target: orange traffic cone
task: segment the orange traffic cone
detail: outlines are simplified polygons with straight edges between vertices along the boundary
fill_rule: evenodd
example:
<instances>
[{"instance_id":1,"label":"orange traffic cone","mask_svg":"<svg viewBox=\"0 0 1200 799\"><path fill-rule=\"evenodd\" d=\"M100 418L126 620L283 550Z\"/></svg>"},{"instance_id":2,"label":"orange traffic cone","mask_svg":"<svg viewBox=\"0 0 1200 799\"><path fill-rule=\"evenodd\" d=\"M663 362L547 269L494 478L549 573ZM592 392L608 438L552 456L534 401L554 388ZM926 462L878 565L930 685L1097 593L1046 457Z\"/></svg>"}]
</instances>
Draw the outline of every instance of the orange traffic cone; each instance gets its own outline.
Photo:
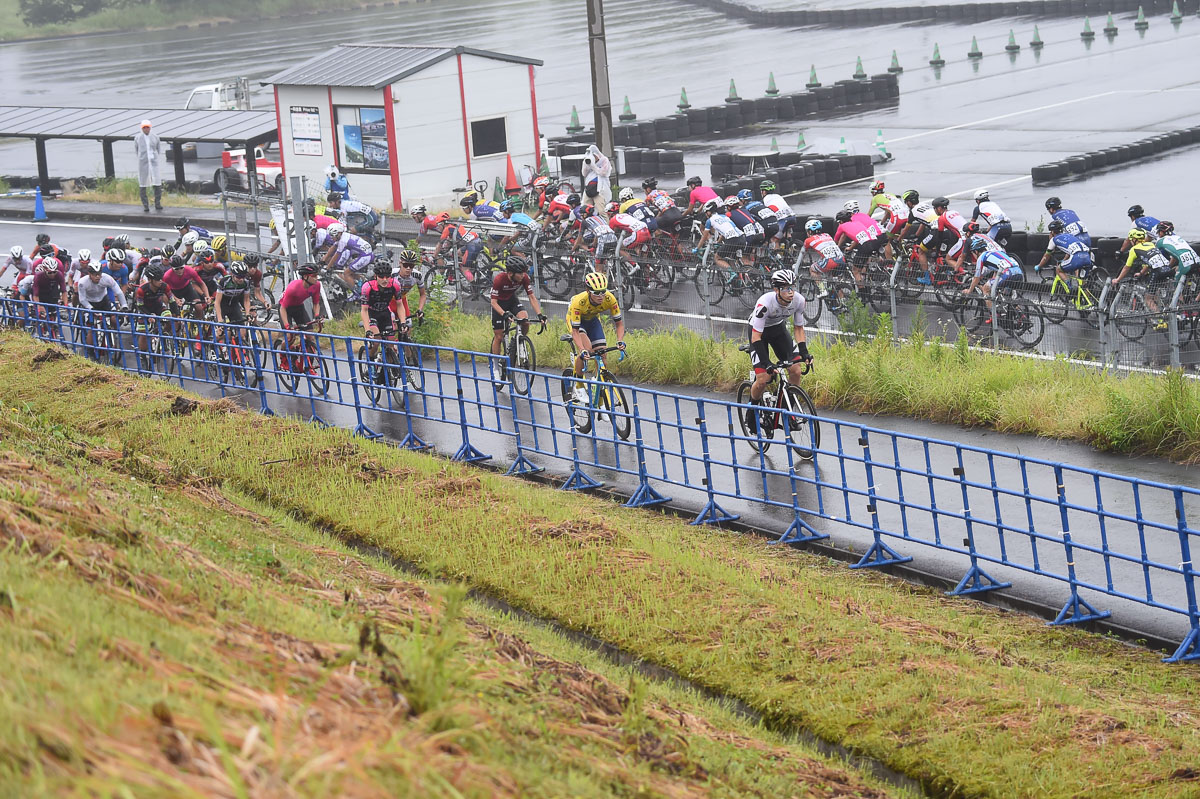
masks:
<instances>
[{"instance_id":1,"label":"orange traffic cone","mask_svg":"<svg viewBox=\"0 0 1200 799\"><path fill-rule=\"evenodd\" d=\"M505 181L505 190L506 194L516 194L520 193L522 187L516 177L511 155L507 155L507 169Z\"/></svg>"}]
</instances>

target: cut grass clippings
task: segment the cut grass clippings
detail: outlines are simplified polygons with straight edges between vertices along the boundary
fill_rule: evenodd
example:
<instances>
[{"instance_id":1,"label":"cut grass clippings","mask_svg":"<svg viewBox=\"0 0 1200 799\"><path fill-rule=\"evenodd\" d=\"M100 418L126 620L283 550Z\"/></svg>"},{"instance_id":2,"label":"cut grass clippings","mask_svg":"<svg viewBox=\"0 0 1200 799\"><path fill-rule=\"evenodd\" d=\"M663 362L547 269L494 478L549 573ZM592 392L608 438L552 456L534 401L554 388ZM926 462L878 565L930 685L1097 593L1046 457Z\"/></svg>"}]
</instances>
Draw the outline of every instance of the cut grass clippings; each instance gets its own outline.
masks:
<instances>
[{"instance_id":1,"label":"cut grass clippings","mask_svg":"<svg viewBox=\"0 0 1200 799\"><path fill-rule=\"evenodd\" d=\"M75 433L43 416L6 410L0 417L0 650L5 653L5 679L0 682L0 795L158 796L469 797L910 797L733 715L714 702L604 663L564 639L468 601L463 587L407 578L261 501L174 469L166 462L73 440Z\"/></svg>"},{"instance_id":2,"label":"cut grass clippings","mask_svg":"<svg viewBox=\"0 0 1200 799\"><path fill-rule=\"evenodd\" d=\"M226 403L206 403L184 420L168 414L178 390L71 358L31 367L31 360L47 346L11 332L0 337L0 396L6 407L28 407L61 429L62 438L94 440L140 466L250 494L274 510L381 548L434 573L489 591L519 607L589 633L722 694L742 699L780 728L804 727L870 756L948 796L1177 797L1196 791L1194 764L1200 761L1200 671L1195 664L1164 666L1157 655L1075 629L1049 629L1039 620L956 599L877 574L851 573L838 564L790 549L771 548L757 538L707 530L586 496L567 495L502 476L300 423L235 411Z\"/></svg>"}]
</instances>

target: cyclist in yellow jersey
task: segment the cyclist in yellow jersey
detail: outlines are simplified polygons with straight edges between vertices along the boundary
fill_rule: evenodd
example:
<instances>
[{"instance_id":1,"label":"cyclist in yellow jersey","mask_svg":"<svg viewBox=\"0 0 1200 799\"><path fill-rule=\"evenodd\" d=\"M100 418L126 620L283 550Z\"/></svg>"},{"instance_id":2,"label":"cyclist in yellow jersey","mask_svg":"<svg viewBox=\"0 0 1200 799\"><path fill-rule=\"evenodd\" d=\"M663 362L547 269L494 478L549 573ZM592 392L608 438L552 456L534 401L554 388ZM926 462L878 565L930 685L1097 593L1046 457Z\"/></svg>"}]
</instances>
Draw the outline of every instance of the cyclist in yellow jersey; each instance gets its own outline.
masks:
<instances>
[{"instance_id":1,"label":"cyclist in yellow jersey","mask_svg":"<svg viewBox=\"0 0 1200 799\"><path fill-rule=\"evenodd\" d=\"M585 276L586 291L576 295L570 301L566 315L566 319L578 353L574 363L574 376L579 377L583 376L584 365L593 347L597 348L605 346L605 334L599 317L605 313L610 314L614 323L622 360L625 348L625 327L618 301L613 293L608 290L608 279L603 273L591 272Z\"/></svg>"},{"instance_id":2,"label":"cyclist in yellow jersey","mask_svg":"<svg viewBox=\"0 0 1200 799\"><path fill-rule=\"evenodd\" d=\"M870 188L870 192L872 197L867 214L874 217L876 211L881 207L888 207L895 197L885 192L885 184L881 181L876 181ZM882 220L876 217L876 221L882 221Z\"/></svg>"}]
</instances>

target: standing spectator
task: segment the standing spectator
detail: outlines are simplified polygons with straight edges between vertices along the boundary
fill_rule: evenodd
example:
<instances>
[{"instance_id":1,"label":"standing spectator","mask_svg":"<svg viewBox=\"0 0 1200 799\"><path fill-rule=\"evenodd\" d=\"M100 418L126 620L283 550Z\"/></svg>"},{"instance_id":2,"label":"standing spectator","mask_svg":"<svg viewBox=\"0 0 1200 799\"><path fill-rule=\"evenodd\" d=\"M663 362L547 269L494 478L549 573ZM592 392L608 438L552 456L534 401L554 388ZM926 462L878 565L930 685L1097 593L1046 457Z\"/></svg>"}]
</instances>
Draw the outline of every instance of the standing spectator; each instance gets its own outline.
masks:
<instances>
[{"instance_id":1,"label":"standing spectator","mask_svg":"<svg viewBox=\"0 0 1200 799\"><path fill-rule=\"evenodd\" d=\"M590 144L583 160L582 173L586 203L594 206L599 214L603 215L612 199L611 186L612 163L598 148L595 144Z\"/></svg>"},{"instance_id":2,"label":"standing spectator","mask_svg":"<svg viewBox=\"0 0 1200 799\"><path fill-rule=\"evenodd\" d=\"M135 149L137 154L139 175L138 177L140 198L143 204L144 212L150 212L147 187L153 186L155 207L155 211L162 211L162 184L160 172L161 143L158 136L151 132L151 121L145 118L141 123L141 131L134 136Z\"/></svg>"}]
</instances>

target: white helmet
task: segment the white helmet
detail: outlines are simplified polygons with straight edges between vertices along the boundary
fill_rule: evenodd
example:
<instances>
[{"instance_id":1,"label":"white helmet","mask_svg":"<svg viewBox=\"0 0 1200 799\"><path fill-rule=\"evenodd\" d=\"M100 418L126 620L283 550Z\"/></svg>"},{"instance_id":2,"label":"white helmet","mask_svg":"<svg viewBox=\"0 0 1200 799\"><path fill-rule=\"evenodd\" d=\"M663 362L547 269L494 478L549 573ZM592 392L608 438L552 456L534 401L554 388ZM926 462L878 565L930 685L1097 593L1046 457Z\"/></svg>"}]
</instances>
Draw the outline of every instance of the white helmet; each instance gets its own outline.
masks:
<instances>
[{"instance_id":1,"label":"white helmet","mask_svg":"<svg viewBox=\"0 0 1200 799\"><path fill-rule=\"evenodd\" d=\"M119 248L113 248L107 251L107 260L111 263L123 263L126 259L126 252ZM85 260L80 253L80 261Z\"/></svg>"},{"instance_id":2,"label":"white helmet","mask_svg":"<svg viewBox=\"0 0 1200 799\"><path fill-rule=\"evenodd\" d=\"M87 262L91 260L92 255L90 250L86 248L81 248L78 252L78 258L80 262Z\"/></svg>"},{"instance_id":3,"label":"white helmet","mask_svg":"<svg viewBox=\"0 0 1200 799\"><path fill-rule=\"evenodd\" d=\"M427 209L424 204L420 204L410 208L410 214L414 215L419 214L423 215L427 214Z\"/></svg>"},{"instance_id":4,"label":"white helmet","mask_svg":"<svg viewBox=\"0 0 1200 799\"><path fill-rule=\"evenodd\" d=\"M339 222L336 222L329 225L327 229L327 234L333 238L339 238L346 230L345 225Z\"/></svg>"},{"instance_id":5,"label":"white helmet","mask_svg":"<svg viewBox=\"0 0 1200 799\"><path fill-rule=\"evenodd\" d=\"M45 272L53 273L57 272L61 265L60 261L56 258L52 257L46 257L41 261L41 266Z\"/></svg>"},{"instance_id":6,"label":"white helmet","mask_svg":"<svg viewBox=\"0 0 1200 799\"><path fill-rule=\"evenodd\" d=\"M985 189L981 189L976 191L974 195L974 200L976 203L980 203L989 199L989 192Z\"/></svg>"},{"instance_id":7,"label":"white helmet","mask_svg":"<svg viewBox=\"0 0 1200 799\"><path fill-rule=\"evenodd\" d=\"M10 254L13 260L22 260L24 253L22 246L18 245L14 245L10 250Z\"/></svg>"},{"instance_id":8,"label":"white helmet","mask_svg":"<svg viewBox=\"0 0 1200 799\"><path fill-rule=\"evenodd\" d=\"M210 245L208 241L201 239L199 239L193 243L193 253L198 255L210 250Z\"/></svg>"},{"instance_id":9,"label":"white helmet","mask_svg":"<svg viewBox=\"0 0 1200 799\"><path fill-rule=\"evenodd\" d=\"M861 209L859 203L855 199L847 202L843 205L842 210L850 212L852 214L860 213Z\"/></svg>"},{"instance_id":10,"label":"white helmet","mask_svg":"<svg viewBox=\"0 0 1200 799\"><path fill-rule=\"evenodd\" d=\"M624 202L635 199L635 195L632 188L627 187L620 190L619 196L619 201Z\"/></svg>"},{"instance_id":11,"label":"white helmet","mask_svg":"<svg viewBox=\"0 0 1200 799\"><path fill-rule=\"evenodd\" d=\"M722 201L718 198L714 198L705 202L703 207L705 211L714 211L719 210L722 206Z\"/></svg>"},{"instance_id":12,"label":"white helmet","mask_svg":"<svg viewBox=\"0 0 1200 799\"><path fill-rule=\"evenodd\" d=\"M190 246L194 246L200 239L199 233L190 229L187 233L182 236L181 241L181 246L185 247Z\"/></svg>"},{"instance_id":13,"label":"white helmet","mask_svg":"<svg viewBox=\"0 0 1200 799\"><path fill-rule=\"evenodd\" d=\"M325 174L327 178L336 180L339 176L339 172L335 165L329 165L325 170Z\"/></svg>"}]
</instances>

